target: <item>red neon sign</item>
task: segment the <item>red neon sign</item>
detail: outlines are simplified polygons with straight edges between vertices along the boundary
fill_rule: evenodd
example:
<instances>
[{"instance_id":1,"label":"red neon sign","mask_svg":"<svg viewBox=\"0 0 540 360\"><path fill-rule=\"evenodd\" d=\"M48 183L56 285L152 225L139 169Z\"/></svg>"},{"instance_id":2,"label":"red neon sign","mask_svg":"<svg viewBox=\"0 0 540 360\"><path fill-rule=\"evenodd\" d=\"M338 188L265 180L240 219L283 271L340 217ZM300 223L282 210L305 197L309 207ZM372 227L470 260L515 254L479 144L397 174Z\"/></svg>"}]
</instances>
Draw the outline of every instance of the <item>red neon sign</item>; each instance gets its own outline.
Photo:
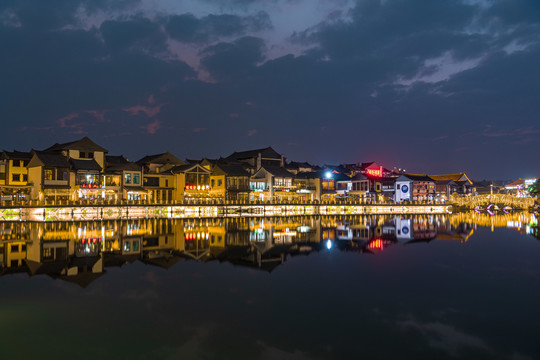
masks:
<instances>
[{"instance_id":1,"label":"red neon sign","mask_svg":"<svg viewBox=\"0 0 540 360\"><path fill-rule=\"evenodd\" d=\"M367 174L376 177L382 177L382 166L381 166L377 169L368 169L366 170Z\"/></svg>"}]
</instances>

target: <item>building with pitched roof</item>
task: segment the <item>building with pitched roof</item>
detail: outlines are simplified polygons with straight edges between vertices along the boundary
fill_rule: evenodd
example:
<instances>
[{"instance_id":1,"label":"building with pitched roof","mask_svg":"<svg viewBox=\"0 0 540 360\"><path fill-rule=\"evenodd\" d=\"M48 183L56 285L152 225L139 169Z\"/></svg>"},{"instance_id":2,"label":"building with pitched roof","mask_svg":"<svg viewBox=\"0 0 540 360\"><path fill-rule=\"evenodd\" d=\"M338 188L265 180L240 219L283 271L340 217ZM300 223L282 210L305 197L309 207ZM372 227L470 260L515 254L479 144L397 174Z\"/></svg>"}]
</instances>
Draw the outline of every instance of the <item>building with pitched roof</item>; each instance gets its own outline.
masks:
<instances>
[{"instance_id":1,"label":"building with pitched roof","mask_svg":"<svg viewBox=\"0 0 540 360\"><path fill-rule=\"evenodd\" d=\"M241 165L231 165L215 164L212 169L212 174L210 178L211 184L210 183L211 193L217 195L217 196L227 200L232 200L246 202L249 200L250 189L249 184L250 174Z\"/></svg>"},{"instance_id":2,"label":"building with pitched roof","mask_svg":"<svg viewBox=\"0 0 540 360\"><path fill-rule=\"evenodd\" d=\"M61 144L57 143L42 151L49 152L55 152L60 153L69 159L89 161L95 160L103 170L105 167L105 154L108 153L108 150L98 145L86 136L78 140Z\"/></svg>"},{"instance_id":3,"label":"building with pitched roof","mask_svg":"<svg viewBox=\"0 0 540 360\"><path fill-rule=\"evenodd\" d=\"M295 190L297 194L297 199L303 202L321 200L321 171L304 172L300 172L295 175L293 179L293 183Z\"/></svg>"},{"instance_id":4,"label":"building with pitched roof","mask_svg":"<svg viewBox=\"0 0 540 360\"><path fill-rule=\"evenodd\" d=\"M142 166L128 160L122 156L112 156L106 155L106 168L103 175L106 192L114 194L115 200L119 199L131 201L136 200L148 200L149 192L143 188L143 177Z\"/></svg>"},{"instance_id":5,"label":"building with pitched roof","mask_svg":"<svg viewBox=\"0 0 540 360\"><path fill-rule=\"evenodd\" d=\"M357 199L365 199L369 191L369 186L370 182L368 178L363 174L359 173L351 178L351 188L347 195Z\"/></svg>"},{"instance_id":6,"label":"building with pitched roof","mask_svg":"<svg viewBox=\"0 0 540 360\"><path fill-rule=\"evenodd\" d=\"M57 143L42 151L33 151L33 157L29 164L29 180L32 184L34 190L33 199L51 201L86 200L90 201L105 200L106 196L105 186L102 175L106 165L105 157L108 151L85 136L79 140L63 143ZM63 176L60 178L60 171Z\"/></svg>"},{"instance_id":7,"label":"building with pitched roof","mask_svg":"<svg viewBox=\"0 0 540 360\"><path fill-rule=\"evenodd\" d=\"M228 162L235 163L239 163L243 164L246 168L250 169L251 173L253 174L263 166L278 167L285 167L285 157L277 152L271 147L266 147L268 148L257 149L239 152L235 152L224 159Z\"/></svg>"},{"instance_id":8,"label":"building with pitched roof","mask_svg":"<svg viewBox=\"0 0 540 360\"><path fill-rule=\"evenodd\" d=\"M186 165L186 163L175 156L168 152L163 153L145 156L137 161L135 162L139 165L143 166L144 172L147 173L163 173L167 171L176 166Z\"/></svg>"},{"instance_id":9,"label":"building with pitched roof","mask_svg":"<svg viewBox=\"0 0 540 360\"><path fill-rule=\"evenodd\" d=\"M0 201L11 201L16 202L29 200L31 187L28 184L28 171L27 166L33 155L29 152L23 152L15 150L11 152L5 150L0 153Z\"/></svg>"},{"instance_id":10,"label":"building with pitched roof","mask_svg":"<svg viewBox=\"0 0 540 360\"><path fill-rule=\"evenodd\" d=\"M511 194L522 197L528 195L527 188L534 184L537 180L536 178L524 179L519 179L514 181L504 186L503 190L504 188L505 193Z\"/></svg>"},{"instance_id":11,"label":"building with pitched roof","mask_svg":"<svg viewBox=\"0 0 540 360\"><path fill-rule=\"evenodd\" d=\"M293 173L295 175L299 173L310 172L314 171L314 166L310 164L307 162L301 162L291 161L285 165L285 167L288 171Z\"/></svg>"},{"instance_id":12,"label":"building with pitched roof","mask_svg":"<svg viewBox=\"0 0 540 360\"><path fill-rule=\"evenodd\" d=\"M404 174L395 179L394 190L394 200L399 203L405 201L433 201L436 199L435 180L426 175Z\"/></svg>"},{"instance_id":13,"label":"building with pitched roof","mask_svg":"<svg viewBox=\"0 0 540 360\"><path fill-rule=\"evenodd\" d=\"M188 164L176 166L167 171L174 176L174 185L175 189L174 196L174 200L178 201L201 200L208 200L212 199L210 192L210 176L212 172L206 168L198 164Z\"/></svg>"},{"instance_id":14,"label":"building with pitched roof","mask_svg":"<svg viewBox=\"0 0 540 360\"><path fill-rule=\"evenodd\" d=\"M250 198L251 201L256 200L264 201L275 200L293 200L295 196L293 181L294 174L279 166L262 166L250 177L250 187L251 191Z\"/></svg>"},{"instance_id":15,"label":"building with pitched roof","mask_svg":"<svg viewBox=\"0 0 540 360\"><path fill-rule=\"evenodd\" d=\"M61 153L53 152L33 151L33 155L28 164L28 173L29 183L32 187L31 197L33 200L58 201L67 201L71 199L71 192L70 169L71 165L66 156Z\"/></svg>"},{"instance_id":16,"label":"building with pitched roof","mask_svg":"<svg viewBox=\"0 0 540 360\"><path fill-rule=\"evenodd\" d=\"M473 183L468 177L465 173L457 173L455 174L440 174L434 175L430 174L429 177L435 180L437 188L437 192L438 198L448 200L453 193L456 193L462 196L465 195L476 195L476 188Z\"/></svg>"}]
</instances>

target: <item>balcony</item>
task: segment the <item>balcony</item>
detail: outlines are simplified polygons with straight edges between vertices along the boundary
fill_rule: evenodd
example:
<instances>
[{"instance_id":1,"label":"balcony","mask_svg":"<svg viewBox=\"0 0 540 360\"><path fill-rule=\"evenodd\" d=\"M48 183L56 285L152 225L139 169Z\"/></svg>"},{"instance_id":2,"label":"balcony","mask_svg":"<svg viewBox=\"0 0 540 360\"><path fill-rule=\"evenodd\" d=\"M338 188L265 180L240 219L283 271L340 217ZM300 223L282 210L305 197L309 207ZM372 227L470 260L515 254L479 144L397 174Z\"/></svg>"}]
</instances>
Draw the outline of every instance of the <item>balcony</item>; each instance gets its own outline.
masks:
<instances>
[{"instance_id":1,"label":"balcony","mask_svg":"<svg viewBox=\"0 0 540 360\"><path fill-rule=\"evenodd\" d=\"M239 186L231 186L227 187L226 191L244 192L248 192L250 191L250 187L247 185L241 185Z\"/></svg>"}]
</instances>

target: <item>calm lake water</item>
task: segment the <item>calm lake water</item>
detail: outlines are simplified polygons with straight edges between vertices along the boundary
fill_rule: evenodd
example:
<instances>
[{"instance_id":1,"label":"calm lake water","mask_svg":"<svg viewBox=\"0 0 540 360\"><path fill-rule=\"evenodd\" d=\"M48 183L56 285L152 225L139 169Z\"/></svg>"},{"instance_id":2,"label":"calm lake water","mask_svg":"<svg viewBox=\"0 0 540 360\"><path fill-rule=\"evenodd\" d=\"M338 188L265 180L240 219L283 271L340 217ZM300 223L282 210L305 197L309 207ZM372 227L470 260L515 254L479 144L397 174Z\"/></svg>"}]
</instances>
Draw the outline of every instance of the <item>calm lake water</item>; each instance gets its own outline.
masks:
<instances>
[{"instance_id":1,"label":"calm lake water","mask_svg":"<svg viewBox=\"0 0 540 360\"><path fill-rule=\"evenodd\" d=\"M491 216L473 213L442 216L385 217L329 217L249 218L202 220L148 220L117 222L39 223L1 223L0 329L1 359L315 359L454 359L540 359L540 244L536 217L528 213Z\"/></svg>"}]
</instances>

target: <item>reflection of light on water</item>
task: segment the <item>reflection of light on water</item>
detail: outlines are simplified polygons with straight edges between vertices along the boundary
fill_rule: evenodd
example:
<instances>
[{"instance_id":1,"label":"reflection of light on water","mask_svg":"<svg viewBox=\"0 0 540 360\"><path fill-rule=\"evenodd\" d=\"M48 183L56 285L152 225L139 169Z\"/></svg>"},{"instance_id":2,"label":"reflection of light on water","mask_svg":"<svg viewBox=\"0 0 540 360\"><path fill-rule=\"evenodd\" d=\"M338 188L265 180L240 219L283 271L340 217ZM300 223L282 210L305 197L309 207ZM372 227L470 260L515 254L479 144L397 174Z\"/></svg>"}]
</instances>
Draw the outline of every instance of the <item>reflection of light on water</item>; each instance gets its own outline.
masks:
<instances>
[{"instance_id":1,"label":"reflection of light on water","mask_svg":"<svg viewBox=\"0 0 540 360\"><path fill-rule=\"evenodd\" d=\"M326 245L326 246L329 251L332 247L332 245L333 245L331 240L327 240Z\"/></svg>"},{"instance_id":2,"label":"reflection of light on water","mask_svg":"<svg viewBox=\"0 0 540 360\"><path fill-rule=\"evenodd\" d=\"M522 226L521 222L517 221L508 221L507 223L507 227L510 228L521 228Z\"/></svg>"}]
</instances>

